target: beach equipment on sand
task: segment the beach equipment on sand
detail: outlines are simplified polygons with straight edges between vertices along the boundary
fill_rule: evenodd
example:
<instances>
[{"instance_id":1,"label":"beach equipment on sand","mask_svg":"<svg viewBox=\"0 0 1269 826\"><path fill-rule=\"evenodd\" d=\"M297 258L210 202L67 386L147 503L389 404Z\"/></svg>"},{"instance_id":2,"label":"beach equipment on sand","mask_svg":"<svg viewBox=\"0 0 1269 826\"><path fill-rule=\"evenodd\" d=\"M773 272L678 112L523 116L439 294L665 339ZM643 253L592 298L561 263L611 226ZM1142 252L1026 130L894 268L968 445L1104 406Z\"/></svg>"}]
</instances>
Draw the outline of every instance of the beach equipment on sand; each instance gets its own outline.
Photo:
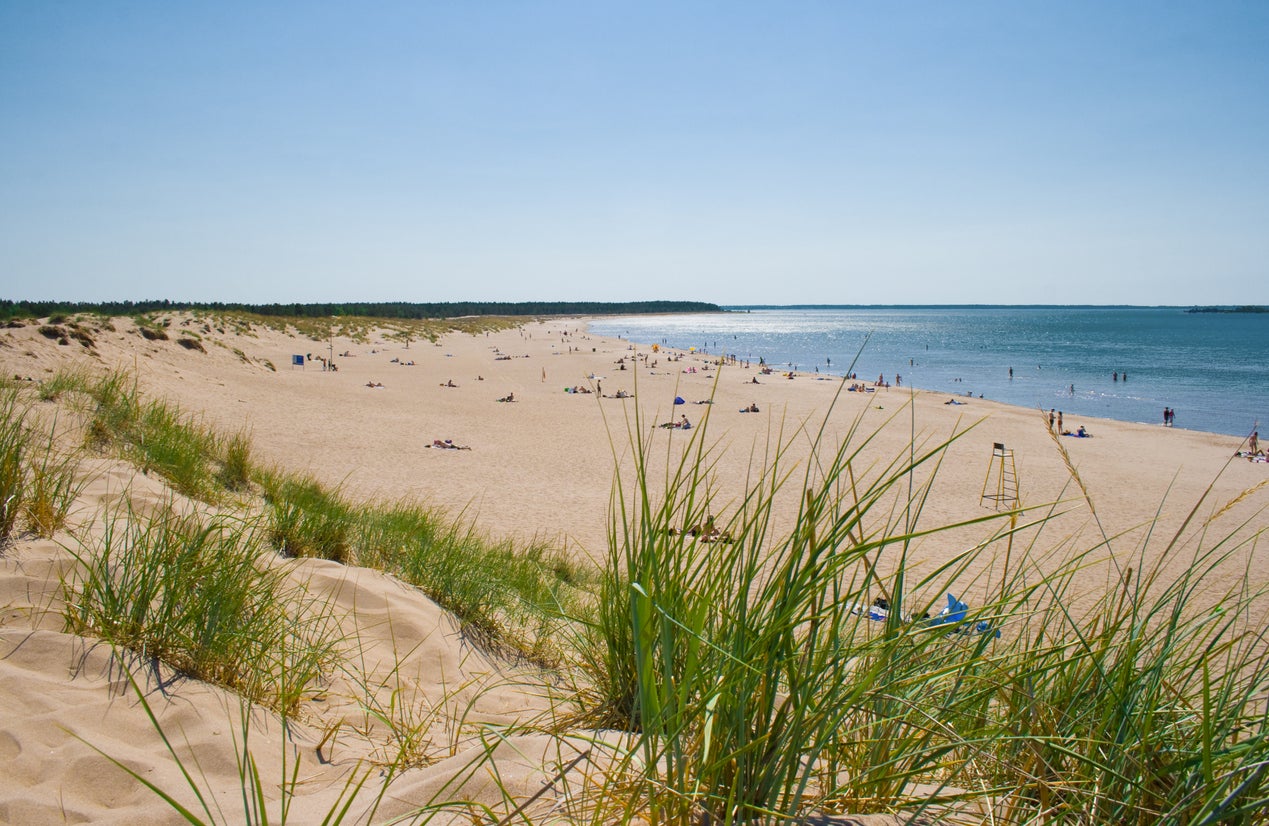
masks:
<instances>
[{"instance_id":1,"label":"beach equipment on sand","mask_svg":"<svg viewBox=\"0 0 1269 826\"><path fill-rule=\"evenodd\" d=\"M1001 632L986 621L981 621L971 624L965 622L969 606L955 597L952 593L947 592L948 605L936 616L925 621L932 626L948 624L961 626L954 630L958 633L967 634L971 633L990 634L996 638L1001 637ZM878 600L871 605L852 604L850 611L859 616L863 616L875 622L885 622L890 614L890 606ZM914 618L905 614L902 618L904 622L910 622Z\"/></svg>"},{"instance_id":2,"label":"beach equipment on sand","mask_svg":"<svg viewBox=\"0 0 1269 826\"><path fill-rule=\"evenodd\" d=\"M948 606L938 615L929 621L932 625L951 624L963 622L968 610L968 605L956 599L952 593L948 592L947 595Z\"/></svg>"},{"instance_id":3,"label":"beach equipment on sand","mask_svg":"<svg viewBox=\"0 0 1269 826\"><path fill-rule=\"evenodd\" d=\"M681 396L676 396L673 403L675 405L683 405L687 403Z\"/></svg>"},{"instance_id":4,"label":"beach equipment on sand","mask_svg":"<svg viewBox=\"0 0 1269 826\"><path fill-rule=\"evenodd\" d=\"M946 595L948 606L935 617L929 621L931 625L953 624L958 625L957 632L967 634L971 633L990 634L998 639L1001 635L1000 630L992 627L990 623L984 620L971 624L965 624L968 608L967 604L959 600L949 591Z\"/></svg>"}]
</instances>

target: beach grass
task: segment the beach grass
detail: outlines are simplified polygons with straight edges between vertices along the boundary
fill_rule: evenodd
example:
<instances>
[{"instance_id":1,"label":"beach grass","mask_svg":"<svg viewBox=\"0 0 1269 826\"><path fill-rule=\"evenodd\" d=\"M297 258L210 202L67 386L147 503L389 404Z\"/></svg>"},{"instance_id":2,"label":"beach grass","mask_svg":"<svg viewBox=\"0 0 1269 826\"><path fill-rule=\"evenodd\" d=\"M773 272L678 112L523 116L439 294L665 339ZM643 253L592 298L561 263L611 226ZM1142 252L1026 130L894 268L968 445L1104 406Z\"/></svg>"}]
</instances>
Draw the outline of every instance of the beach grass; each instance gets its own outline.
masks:
<instances>
[{"instance_id":1,"label":"beach grass","mask_svg":"<svg viewBox=\"0 0 1269 826\"><path fill-rule=\"evenodd\" d=\"M146 472L160 474L178 493L206 502L220 502L226 493L241 493L249 487L252 467L249 436L241 433L226 437L198 421L175 404L161 399L146 399L141 392L137 378L123 371L113 371L94 381L84 381L73 374L57 380L68 389L80 389L90 398L91 406L85 440L88 447L100 451L114 450Z\"/></svg>"},{"instance_id":2,"label":"beach grass","mask_svg":"<svg viewBox=\"0 0 1269 826\"><path fill-rule=\"evenodd\" d=\"M217 482L228 491L235 492L245 491L250 488L253 465L251 454L251 440L249 434L240 431L221 441L221 450L222 459L220 469L216 475Z\"/></svg>"},{"instance_id":3,"label":"beach grass","mask_svg":"<svg viewBox=\"0 0 1269 826\"><path fill-rule=\"evenodd\" d=\"M268 508L269 542L287 556L323 558L382 570L414 586L453 614L466 631L490 645L537 662L558 662L558 653L552 651L550 630L566 612L587 601L586 583L595 577L544 542L522 546L510 540L495 540L480 532L461 514L455 518L437 509L408 501L384 504L352 502L309 476L292 474L275 469L258 473Z\"/></svg>"},{"instance_id":4,"label":"beach grass","mask_svg":"<svg viewBox=\"0 0 1269 826\"><path fill-rule=\"evenodd\" d=\"M1249 585L1212 596L1207 579L1249 549L1230 537L1182 529L1158 547L1121 548L1119 538L1099 535L1081 547L1070 537L1042 537L1058 506L1030 507L1035 516L1020 526L1018 510L925 527L920 517L942 454L960 434L928 442L915 436L907 451L882 465L858 466L868 436L855 421L836 445L826 444L825 431L798 427L778 441L716 533L699 530L723 509L708 494L713 457L706 420L677 455L668 451L664 479L654 480L646 428L630 428L636 464L632 485L617 478L599 615L580 658L591 678L580 700L595 725L621 726L637 734L637 755L613 783L625 789L632 816L665 823L749 823L828 813L901 812L904 816L1000 823L1252 823L1269 805L1266 648L1261 624L1267 593ZM930 571L915 572L909 553L925 537L979 526L984 538ZM1074 574L1090 565L1119 565L1115 587L1089 608L1073 589ZM802 505L788 534L771 535L773 502L793 482ZM782 470L783 448L798 438L813 440L813 457L799 476ZM991 595L965 614L939 613L946 593ZM1166 576L1162 561L1185 554L1191 562L1179 575ZM1024 534L1033 537L1015 552L1012 541Z\"/></svg>"},{"instance_id":5,"label":"beach grass","mask_svg":"<svg viewBox=\"0 0 1269 826\"><path fill-rule=\"evenodd\" d=\"M58 371L38 385L38 396L41 401L48 402L57 401L69 393L81 393L86 391L94 381L87 371L81 368L71 368Z\"/></svg>"},{"instance_id":6,"label":"beach grass","mask_svg":"<svg viewBox=\"0 0 1269 826\"><path fill-rule=\"evenodd\" d=\"M257 526L250 520L217 515L179 514L170 506L148 514L139 512L126 504L102 514L101 537L81 540L71 551L78 563L61 581L67 631L100 639L172 665L186 675L230 688L251 701L282 711L292 711L336 657L339 642L329 609L313 601L302 587L288 581L286 567L261 565L263 546Z\"/></svg>"},{"instance_id":7,"label":"beach grass","mask_svg":"<svg viewBox=\"0 0 1269 826\"><path fill-rule=\"evenodd\" d=\"M198 499L208 499L212 495L214 472L210 459L216 452L216 438L208 429L197 424L174 404L158 400L149 400L141 406L129 446L138 452L142 472L158 472L180 493Z\"/></svg>"},{"instance_id":8,"label":"beach grass","mask_svg":"<svg viewBox=\"0 0 1269 826\"><path fill-rule=\"evenodd\" d=\"M515 328L525 323L526 318L510 316L480 316L426 319L377 318L353 316L344 316L328 318L275 316L244 312L196 314L195 319L221 331L229 330L239 335L254 336L258 329L269 330L315 342L326 342L336 335L361 343L369 342L372 335L379 334L407 345L411 342L435 343L445 334L455 332L473 335ZM154 321L148 319L143 322L148 328L157 326Z\"/></svg>"},{"instance_id":9,"label":"beach grass","mask_svg":"<svg viewBox=\"0 0 1269 826\"><path fill-rule=\"evenodd\" d=\"M89 479L80 473L81 465L78 451L59 448L56 415L45 427L40 416L33 416L31 404L21 398L17 388L2 388L0 392L0 541L7 539L21 526L40 537L49 538L65 526L71 509Z\"/></svg>"},{"instance_id":10,"label":"beach grass","mask_svg":"<svg viewBox=\"0 0 1269 826\"><path fill-rule=\"evenodd\" d=\"M460 620L466 631L503 650L543 664L559 663L560 651L555 651L553 629L562 622L563 615L590 603L586 586L588 578L585 568L574 563L542 541L523 547L510 540L496 541L478 532L462 514L454 519L437 510L406 502L386 507L366 509L359 524L359 543L368 564L392 574L417 587Z\"/></svg>"},{"instance_id":11,"label":"beach grass","mask_svg":"<svg viewBox=\"0 0 1269 826\"><path fill-rule=\"evenodd\" d=\"M270 543L286 556L319 558L345 563L351 562L354 513L351 505L342 499L337 492L330 490L311 477L273 470L261 473L260 477L268 507Z\"/></svg>"},{"instance_id":12,"label":"beach grass","mask_svg":"<svg viewBox=\"0 0 1269 826\"><path fill-rule=\"evenodd\" d=\"M0 388L0 542L7 540L15 530L27 490L26 483L25 463L32 437L26 427L28 409L22 402L15 388Z\"/></svg>"},{"instance_id":13,"label":"beach grass","mask_svg":"<svg viewBox=\"0 0 1269 826\"><path fill-rule=\"evenodd\" d=\"M27 528L36 535L45 538L52 538L57 532L65 527L71 511L90 478L82 473L79 451L61 449L57 446L56 419L54 419L47 435L30 458L26 492L21 505Z\"/></svg>"}]
</instances>

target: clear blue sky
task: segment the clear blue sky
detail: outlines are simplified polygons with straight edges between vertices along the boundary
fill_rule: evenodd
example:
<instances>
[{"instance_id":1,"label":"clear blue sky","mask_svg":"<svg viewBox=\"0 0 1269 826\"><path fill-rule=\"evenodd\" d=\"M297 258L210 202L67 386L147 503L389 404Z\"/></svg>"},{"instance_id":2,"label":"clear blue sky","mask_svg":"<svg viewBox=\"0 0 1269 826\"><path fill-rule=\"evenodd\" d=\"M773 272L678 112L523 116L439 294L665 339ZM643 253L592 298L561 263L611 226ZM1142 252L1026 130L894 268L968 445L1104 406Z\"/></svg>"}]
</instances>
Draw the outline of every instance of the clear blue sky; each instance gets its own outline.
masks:
<instances>
[{"instance_id":1,"label":"clear blue sky","mask_svg":"<svg viewBox=\"0 0 1269 826\"><path fill-rule=\"evenodd\" d=\"M692 299L730 303L1269 303L1269 2L582 2L216 3L0 0L0 298L84 300L160 298L227 301Z\"/></svg>"}]
</instances>

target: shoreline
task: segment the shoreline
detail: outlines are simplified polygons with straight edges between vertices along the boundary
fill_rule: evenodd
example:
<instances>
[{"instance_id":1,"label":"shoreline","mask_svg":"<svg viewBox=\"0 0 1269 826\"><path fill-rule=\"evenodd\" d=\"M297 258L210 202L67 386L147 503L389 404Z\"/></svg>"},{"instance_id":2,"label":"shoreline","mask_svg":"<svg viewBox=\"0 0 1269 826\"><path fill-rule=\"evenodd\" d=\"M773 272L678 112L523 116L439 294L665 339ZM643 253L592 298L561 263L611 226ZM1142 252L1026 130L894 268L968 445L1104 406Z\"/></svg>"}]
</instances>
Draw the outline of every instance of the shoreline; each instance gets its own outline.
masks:
<instances>
[{"instance_id":1,"label":"shoreline","mask_svg":"<svg viewBox=\"0 0 1269 826\"><path fill-rule=\"evenodd\" d=\"M875 386L875 381L865 377L851 378L827 370L823 372L803 370L795 367L792 371L798 377L817 381L856 382L878 390L901 392L912 390L922 394L941 396L964 402L990 403L1024 413L1047 414L1047 409L1029 407L1011 402L973 394L967 390L965 395L905 382L901 387L887 384L883 387ZM1245 443L1245 437L1234 434L1168 425L1155 421L1120 419L1106 416L1072 414L1067 418L1126 425L1145 428L1157 428L1237 440ZM660 348L687 356L717 359L721 356L706 349L697 350L693 353L667 345L657 344ZM654 344L646 341L633 341L621 336L609 337L598 334L602 338L611 338L615 341L632 344L637 348L650 348ZM785 369L771 367L776 375L789 372L786 364ZM766 366L770 367L776 362L768 362ZM757 369L750 359L752 369Z\"/></svg>"},{"instance_id":2,"label":"shoreline","mask_svg":"<svg viewBox=\"0 0 1269 826\"><path fill-rule=\"evenodd\" d=\"M648 317L596 320L591 329L641 342L703 347L756 360L761 354L772 364L841 375L854 363L854 372L870 384L881 374L894 385L898 373L906 386L963 397L965 391L1025 408L1064 409L1070 414L1144 424L1161 423L1164 408L1179 410L1176 423L1194 430L1247 438L1257 421L1269 419L1269 399L1264 390L1258 342L1265 332L1259 320L1238 318L1234 322L1145 307L1138 312L1097 311L1066 308L1028 313L1010 308L923 310L772 310L732 316ZM1132 383L1118 379L1131 371Z\"/></svg>"}]
</instances>

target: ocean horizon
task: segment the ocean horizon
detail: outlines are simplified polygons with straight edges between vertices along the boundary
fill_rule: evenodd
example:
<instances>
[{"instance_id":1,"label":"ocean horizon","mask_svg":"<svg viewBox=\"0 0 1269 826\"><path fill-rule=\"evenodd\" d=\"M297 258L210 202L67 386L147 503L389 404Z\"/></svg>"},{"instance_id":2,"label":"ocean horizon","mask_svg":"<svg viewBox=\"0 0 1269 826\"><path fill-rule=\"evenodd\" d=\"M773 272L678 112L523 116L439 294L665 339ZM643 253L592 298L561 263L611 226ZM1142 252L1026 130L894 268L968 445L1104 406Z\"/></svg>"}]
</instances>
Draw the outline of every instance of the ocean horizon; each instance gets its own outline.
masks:
<instances>
[{"instance_id":1,"label":"ocean horizon","mask_svg":"<svg viewBox=\"0 0 1269 826\"><path fill-rule=\"evenodd\" d=\"M1269 313L1227 306L1043 305L894 305L723 305L723 313L616 317L591 320L590 328L598 334L756 361L787 369L838 376L852 373L869 382L879 379L954 396L972 395L1039 410L1062 409L1068 424L1082 416L1162 425L1164 407L1175 410L1175 427L1245 437L1269 415L1269 370L1263 361L1269 353Z\"/></svg>"}]
</instances>

